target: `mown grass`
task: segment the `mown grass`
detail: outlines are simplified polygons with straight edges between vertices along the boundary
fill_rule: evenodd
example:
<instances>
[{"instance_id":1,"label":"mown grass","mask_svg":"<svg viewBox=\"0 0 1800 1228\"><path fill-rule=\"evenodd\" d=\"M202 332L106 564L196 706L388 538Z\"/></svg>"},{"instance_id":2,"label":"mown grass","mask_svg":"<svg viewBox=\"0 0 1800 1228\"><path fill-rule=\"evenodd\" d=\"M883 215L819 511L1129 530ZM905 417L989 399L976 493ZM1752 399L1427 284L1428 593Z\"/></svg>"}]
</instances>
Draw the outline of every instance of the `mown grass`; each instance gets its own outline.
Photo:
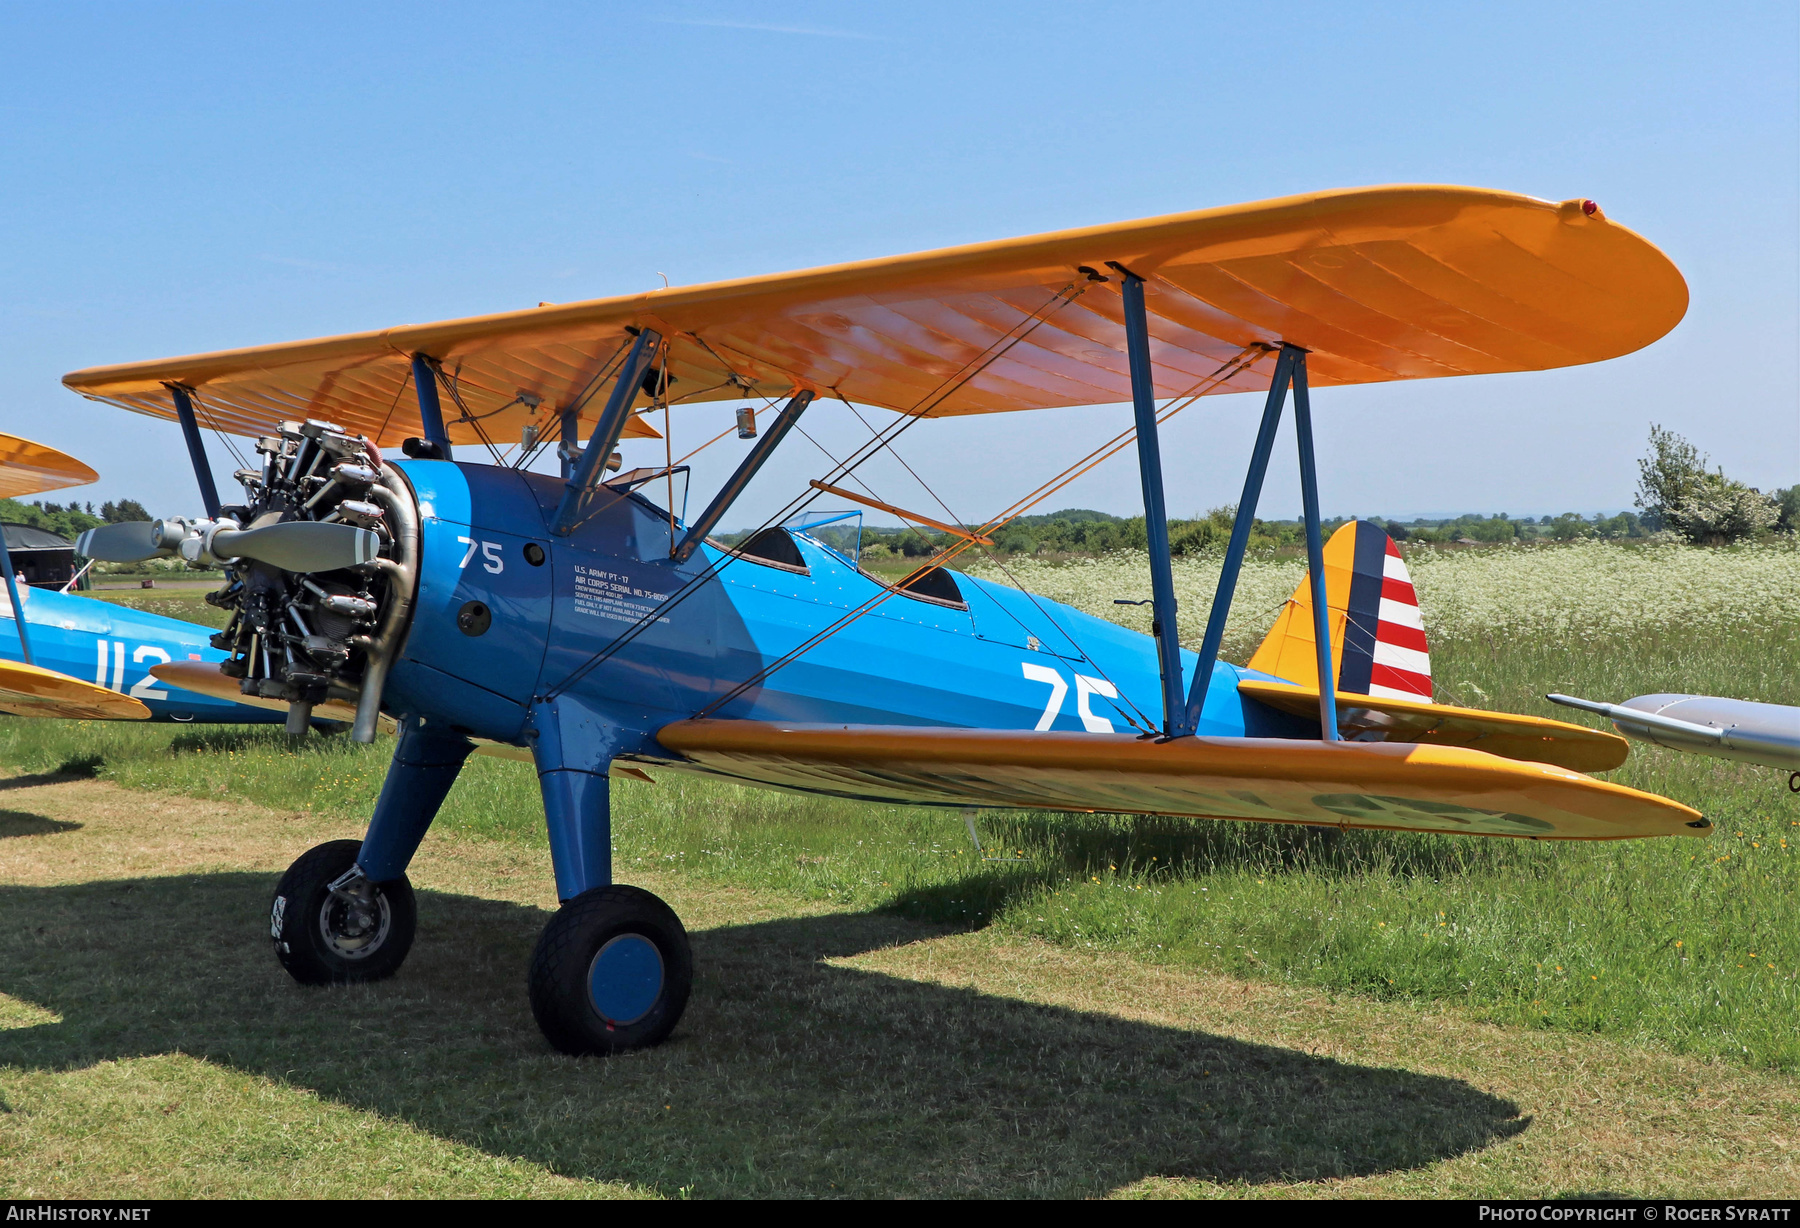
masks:
<instances>
[{"instance_id":1,"label":"mown grass","mask_svg":"<svg viewBox=\"0 0 1800 1228\"><path fill-rule=\"evenodd\" d=\"M616 784L615 840L619 879L651 869L957 925L1038 936L1063 945L1388 999L1454 1003L1494 1022L1609 1034L1762 1067L1800 1070L1800 1038L1791 1024L1800 1001L1800 802L1774 771L1635 746L1631 761L1610 778L1689 802L1715 820L1714 838L1583 844L1313 831L1236 823L990 811L977 820L993 861L977 857L957 812L864 805L743 789L699 777L665 773L656 785ZM1611 699L1657 690L1692 690L1800 704L1793 612L1738 625L1648 625L1641 635L1467 634L1433 641L1441 699L1568 718L1541 698L1549 689ZM313 738L296 751L275 731L19 722L0 727L0 760L29 771L87 770L129 787L205 796L232 794L273 807L360 818L372 807L392 745L361 749L341 738ZM473 759L438 820L442 831L541 846L542 812L528 765Z\"/></svg>"},{"instance_id":2,"label":"mown grass","mask_svg":"<svg viewBox=\"0 0 1800 1228\"><path fill-rule=\"evenodd\" d=\"M550 1052L532 1024L521 973L553 904L545 850L461 835L429 841L411 870L420 896L420 939L398 977L336 990L296 986L270 959L265 926L271 881L296 846L347 834L352 824L223 800L194 800L78 780L9 776L0 835L0 1197L682 1195L868 1196L1299 1195L1532 1196L1603 1189L1639 1195L1770 1195L1793 1191L1800 1176L1783 1147L1800 1115L1796 1081L1587 1037L1482 1027L1455 1013L1210 975L983 930L964 931L721 885L697 874L634 872L687 919L695 950L696 992L669 1044L600 1062Z\"/></svg>"},{"instance_id":3,"label":"mown grass","mask_svg":"<svg viewBox=\"0 0 1800 1228\"><path fill-rule=\"evenodd\" d=\"M212 627L223 627L228 620L228 612L207 604L205 598L212 586L201 588L144 590L140 588L92 591L80 595L114 604Z\"/></svg>"}]
</instances>

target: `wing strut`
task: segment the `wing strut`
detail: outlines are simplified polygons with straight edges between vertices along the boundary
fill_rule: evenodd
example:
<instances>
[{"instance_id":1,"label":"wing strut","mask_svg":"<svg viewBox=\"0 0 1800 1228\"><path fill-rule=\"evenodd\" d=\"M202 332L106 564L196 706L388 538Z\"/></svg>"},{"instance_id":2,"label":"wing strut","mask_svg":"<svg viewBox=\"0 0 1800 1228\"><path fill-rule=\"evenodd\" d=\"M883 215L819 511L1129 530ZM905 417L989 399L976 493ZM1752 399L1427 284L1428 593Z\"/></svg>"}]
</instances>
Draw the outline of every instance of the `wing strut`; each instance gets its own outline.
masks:
<instances>
[{"instance_id":1,"label":"wing strut","mask_svg":"<svg viewBox=\"0 0 1800 1228\"><path fill-rule=\"evenodd\" d=\"M1295 414L1310 575L1313 591L1318 672L1321 679L1336 678L1332 666L1329 617L1326 596L1306 365L1306 350L1285 342L1280 350L1209 617L1196 671L1189 691L1181 734L1191 734L1198 726L1217 658L1289 385L1294 386ZM1339 740L1333 688L1320 686L1321 736L1326 741Z\"/></svg>"},{"instance_id":2,"label":"wing strut","mask_svg":"<svg viewBox=\"0 0 1800 1228\"><path fill-rule=\"evenodd\" d=\"M704 511L693 523L672 555L676 562L685 562L721 519L799 418L815 396L810 390L801 390L794 393L772 427L765 432Z\"/></svg>"},{"instance_id":3,"label":"wing strut","mask_svg":"<svg viewBox=\"0 0 1800 1228\"><path fill-rule=\"evenodd\" d=\"M990 546L994 544L993 539L962 527L919 514L847 489L813 479L809 484L812 489L891 514L901 519L927 526L976 545Z\"/></svg>"},{"instance_id":4,"label":"wing strut","mask_svg":"<svg viewBox=\"0 0 1800 1228\"><path fill-rule=\"evenodd\" d=\"M1150 356L1143 279L1114 264L1123 277L1122 293L1139 462L1144 501L1153 598L1153 634L1157 641L1163 703L1163 732L1167 738L1192 733L1192 725L1184 726L1180 647L1157 426L1154 379Z\"/></svg>"},{"instance_id":5,"label":"wing strut","mask_svg":"<svg viewBox=\"0 0 1800 1228\"><path fill-rule=\"evenodd\" d=\"M191 389L179 384L171 383L166 385L170 391L208 518L217 520L221 506L214 479L204 448L191 398Z\"/></svg>"},{"instance_id":6,"label":"wing strut","mask_svg":"<svg viewBox=\"0 0 1800 1228\"><path fill-rule=\"evenodd\" d=\"M588 444L567 480L564 495L551 526L551 534L565 538L573 531L583 502L619 440L630 417L631 407L642 385L645 374L662 340L660 334L649 328L639 333L618 373L615 384Z\"/></svg>"},{"instance_id":7,"label":"wing strut","mask_svg":"<svg viewBox=\"0 0 1800 1228\"><path fill-rule=\"evenodd\" d=\"M0 551L6 555L4 563L6 589L17 628L23 662L28 666L35 665L30 644L24 606L21 600L10 552Z\"/></svg>"},{"instance_id":8,"label":"wing strut","mask_svg":"<svg viewBox=\"0 0 1800 1228\"><path fill-rule=\"evenodd\" d=\"M1339 740L1335 700L1335 685L1326 685L1326 680L1336 680L1333 666L1329 610L1323 552L1305 351L1299 349L1292 365L1296 431L1312 595L1317 670L1320 681L1320 715L1322 740L1329 742Z\"/></svg>"},{"instance_id":9,"label":"wing strut","mask_svg":"<svg viewBox=\"0 0 1800 1228\"><path fill-rule=\"evenodd\" d=\"M443 417L436 370L430 357L422 353L416 353L411 356L412 374L420 413L424 438L439 449L441 459L452 460L453 454Z\"/></svg>"}]
</instances>

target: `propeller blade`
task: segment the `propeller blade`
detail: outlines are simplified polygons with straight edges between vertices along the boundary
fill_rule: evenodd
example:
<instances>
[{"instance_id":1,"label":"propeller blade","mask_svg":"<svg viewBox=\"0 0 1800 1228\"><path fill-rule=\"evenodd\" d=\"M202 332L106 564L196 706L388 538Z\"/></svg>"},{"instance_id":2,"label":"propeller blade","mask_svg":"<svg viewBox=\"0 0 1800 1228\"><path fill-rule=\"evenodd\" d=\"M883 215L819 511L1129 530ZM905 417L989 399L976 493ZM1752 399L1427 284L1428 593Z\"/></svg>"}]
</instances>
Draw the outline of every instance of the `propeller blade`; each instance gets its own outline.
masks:
<instances>
[{"instance_id":1,"label":"propeller blade","mask_svg":"<svg viewBox=\"0 0 1800 1228\"><path fill-rule=\"evenodd\" d=\"M211 539L210 548L214 556L220 558L242 557L266 563L286 571L302 573L325 572L359 565L377 557L381 543L379 536L370 530L339 523L291 521L248 530L220 529Z\"/></svg>"},{"instance_id":2,"label":"propeller blade","mask_svg":"<svg viewBox=\"0 0 1800 1228\"><path fill-rule=\"evenodd\" d=\"M103 525L79 534L76 545L77 551L86 557L102 561L125 563L138 561L174 553L158 545L158 531L163 523L159 521L126 522Z\"/></svg>"}]
</instances>

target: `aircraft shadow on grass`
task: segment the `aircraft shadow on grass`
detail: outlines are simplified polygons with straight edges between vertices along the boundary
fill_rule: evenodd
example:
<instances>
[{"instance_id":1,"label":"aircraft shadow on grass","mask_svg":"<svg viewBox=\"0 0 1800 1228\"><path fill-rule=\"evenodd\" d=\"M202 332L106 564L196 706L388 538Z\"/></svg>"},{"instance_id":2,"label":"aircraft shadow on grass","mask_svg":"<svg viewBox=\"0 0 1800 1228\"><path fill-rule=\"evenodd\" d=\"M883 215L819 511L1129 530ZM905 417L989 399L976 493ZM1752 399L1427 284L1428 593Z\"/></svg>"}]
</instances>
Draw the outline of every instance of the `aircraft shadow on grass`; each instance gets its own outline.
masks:
<instances>
[{"instance_id":1,"label":"aircraft shadow on grass","mask_svg":"<svg viewBox=\"0 0 1800 1228\"><path fill-rule=\"evenodd\" d=\"M78 822L56 819L30 812L0 809L0 839L54 834L78 830L83 825Z\"/></svg>"},{"instance_id":2,"label":"aircraft shadow on grass","mask_svg":"<svg viewBox=\"0 0 1800 1228\"><path fill-rule=\"evenodd\" d=\"M520 973L544 920L538 908L421 891L419 943L396 979L345 989L305 990L283 975L258 937L272 884L265 874L230 873L46 887L0 886L0 990L58 1013L60 1022L0 1032L0 1065L51 1071L175 1051L286 1083L501 1156L517 1156L574 1176L712 1193L1092 1195L1151 1175L1245 1182L1317 1180L1412 1169L1486 1147L1529 1128L1516 1106L1452 1078L1352 1065L1287 1049L833 966L826 962L919 939L918 925L880 914L840 914L695 931L696 992L684 1022L666 1046L617 1058L576 1060L552 1054L533 1026Z\"/></svg>"},{"instance_id":3,"label":"aircraft shadow on grass","mask_svg":"<svg viewBox=\"0 0 1800 1228\"><path fill-rule=\"evenodd\" d=\"M993 824L981 837L987 857L978 871L957 879L908 889L897 896L888 911L921 919L979 926L1020 899L1119 869L1156 876L1166 872L1197 883L1217 869L1239 874L1247 867L1305 872L1331 879L1354 879L1375 872L1396 878L1438 881L1505 870L1536 851L1515 842L1475 841L1436 835L1352 831L1297 825L1265 825L1154 816L1134 817L1124 824L1111 816L1030 812L1009 823Z\"/></svg>"}]
</instances>

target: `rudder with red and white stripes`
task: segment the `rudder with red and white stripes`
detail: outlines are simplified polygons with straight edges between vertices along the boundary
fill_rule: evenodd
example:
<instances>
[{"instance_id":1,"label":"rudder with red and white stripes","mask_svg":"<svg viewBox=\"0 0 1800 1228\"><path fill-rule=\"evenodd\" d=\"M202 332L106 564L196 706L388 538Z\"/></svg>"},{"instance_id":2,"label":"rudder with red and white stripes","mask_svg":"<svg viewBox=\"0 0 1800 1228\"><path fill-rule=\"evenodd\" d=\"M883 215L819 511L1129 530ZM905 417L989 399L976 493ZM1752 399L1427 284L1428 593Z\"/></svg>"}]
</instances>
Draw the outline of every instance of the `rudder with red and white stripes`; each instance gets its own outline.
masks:
<instances>
[{"instance_id":1,"label":"rudder with red and white stripes","mask_svg":"<svg viewBox=\"0 0 1800 1228\"><path fill-rule=\"evenodd\" d=\"M1403 558L1389 536L1373 521L1353 521L1335 532L1324 548L1327 598L1331 612L1333 662L1338 690L1375 697L1431 701L1432 691L1429 651L1417 597ZM1250 668L1306 686L1317 686L1316 656L1313 642L1310 577L1301 582L1249 664Z\"/></svg>"},{"instance_id":2,"label":"rudder with red and white stripes","mask_svg":"<svg viewBox=\"0 0 1800 1228\"><path fill-rule=\"evenodd\" d=\"M1382 586L1377 615L1377 628L1367 688L1361 691L1374 697L1432 699L1432 687L1429 651L1417 595L1404 562L1395 543L1382 532L1385 543Z\"/></svg>"}]
</instances>

